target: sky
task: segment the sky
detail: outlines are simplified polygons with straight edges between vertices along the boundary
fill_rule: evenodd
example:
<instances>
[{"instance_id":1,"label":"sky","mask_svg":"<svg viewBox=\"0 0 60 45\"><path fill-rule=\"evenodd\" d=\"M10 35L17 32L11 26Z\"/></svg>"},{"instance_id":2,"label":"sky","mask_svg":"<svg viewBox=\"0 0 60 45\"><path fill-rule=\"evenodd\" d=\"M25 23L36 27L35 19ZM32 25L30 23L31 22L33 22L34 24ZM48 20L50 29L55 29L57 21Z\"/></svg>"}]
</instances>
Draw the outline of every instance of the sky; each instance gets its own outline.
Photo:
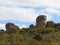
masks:
<instances>
[{"instance_id":1,"label":"sky","mask_svg":"<svg viewBox=\"0 0 60 45\"><path fill-rule=\"evenodd\" d=\"M30 24L34 24L34 26L36 22L35 21L37 16L42 15L46 15L47 16L47 20L45 21L53 21L57 23L59 23L60 21L60 0L0 0L0 29L5 29L5 24L9 22L16 24L18 26L20 27L18 28L29 27Z\"/></svg>"}]
</instances>

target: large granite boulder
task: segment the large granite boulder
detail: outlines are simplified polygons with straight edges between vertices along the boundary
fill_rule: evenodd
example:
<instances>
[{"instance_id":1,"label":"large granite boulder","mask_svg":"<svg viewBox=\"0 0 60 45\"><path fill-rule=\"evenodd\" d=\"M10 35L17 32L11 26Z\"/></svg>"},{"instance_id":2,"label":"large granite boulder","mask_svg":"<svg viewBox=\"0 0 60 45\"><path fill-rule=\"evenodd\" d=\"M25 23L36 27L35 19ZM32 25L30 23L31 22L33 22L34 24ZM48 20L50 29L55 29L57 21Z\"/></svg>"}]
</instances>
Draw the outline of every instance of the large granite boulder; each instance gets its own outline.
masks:
<instances>
[{"instance_id":1,"label":"large granite boulder","mask_svg":"<svg viewBox=\"0 0 60 45\"><path fill-rule=\"evenodd\" d=\"M7 33L10 33L8 34L12 33L16 33L19 29L19 27L12 23L8 23L5 25Z\"/></svg>"},{"instance_id":2,"label":"large granite boulder","mask_svg":"<svg viewBox=\"0 0 60 45\"><path fill-rule=\"evenodd\" d=\"M52 21L48 21L46 25L46 27L52 27L56 24Z\"/></svg>"},{"instance_id":3,"label":"large granite boulder","mask_svg":"<svg viewBox=\"0 0 60 45\"><path fill-rule=\"evenodd\" d=\"M39 15L36 19L36 26L39 27L45 27L46 25L45 20L46 22L46 16L44 15Z\"/></svg>"}]
</instances>

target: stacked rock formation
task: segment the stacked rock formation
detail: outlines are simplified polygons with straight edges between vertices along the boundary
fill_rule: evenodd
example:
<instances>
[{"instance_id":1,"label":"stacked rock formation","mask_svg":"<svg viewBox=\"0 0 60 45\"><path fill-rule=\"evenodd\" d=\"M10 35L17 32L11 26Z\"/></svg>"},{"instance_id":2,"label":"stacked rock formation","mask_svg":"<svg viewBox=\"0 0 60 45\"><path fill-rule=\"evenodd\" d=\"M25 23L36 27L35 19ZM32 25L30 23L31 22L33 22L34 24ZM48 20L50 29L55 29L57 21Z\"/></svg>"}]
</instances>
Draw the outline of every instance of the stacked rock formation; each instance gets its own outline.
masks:
<instances>
[{"instance_id":1,"label":"stacked rock formation","mask_svg":"<svg viewBox=\"0 0 60 45\"><path fill-rule=\"evenodd\" d=\"M55 25L56 24L52 21L48 21L46 25L46 27L50 27L51 25L51 27Z\"/></svg>"},{"instance_id":2,"label":"stacked rock formation","mask_svg":"<svg viewBox=\"0 0 60 45\"><path fill-rule=\"evenodd\" d=\"M39 27L45 27L46 25L45 20L46 22L46 16L45 15L41 15L37 17L36 22L36 26Z\"/></svg>"},{"instance_id":3,"label":"stacked rock formation","mask_svg":"<svg viewBox=\"0 0 60 45\"><path fill-rule=\"evenodd\" d=\"M6 27L6 31L10 34L11 33L16 33L17 31L18 29L19 31L19 27L12 23L8 23L4 26Z\"/></svg>"}]
</instances>

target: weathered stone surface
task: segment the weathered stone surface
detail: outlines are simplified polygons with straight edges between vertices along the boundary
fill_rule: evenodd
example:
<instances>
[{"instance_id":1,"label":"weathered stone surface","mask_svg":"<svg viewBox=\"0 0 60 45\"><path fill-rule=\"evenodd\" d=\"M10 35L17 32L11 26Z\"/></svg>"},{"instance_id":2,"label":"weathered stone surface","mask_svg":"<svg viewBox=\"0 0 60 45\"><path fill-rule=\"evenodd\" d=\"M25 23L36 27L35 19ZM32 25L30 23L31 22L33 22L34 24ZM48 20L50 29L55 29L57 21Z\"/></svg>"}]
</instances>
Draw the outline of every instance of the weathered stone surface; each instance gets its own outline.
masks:
<instances>
[{"instance_id":1,"label":"weathered stone surface","mask_svg":"<svg viewBox=\"0 0 60 45\"><path fill-rule=\"evenodd\" d=\"M57 29L55 30L60 32L60 26L57 26L56 28Z\"/></svg>"},{"instance_id":2,"label":"weathered stone surface","mask_svg":"<svg viewBox=\"0 0 60 45\"><path fill-rule=\"evenodd\" d=\"M46 16L45 15L41 15L37 17L36 20L36 26L39 27L45 27L46 23L45 24L46 18Z\"/></svg>"},{"instance_id":3,"label":"weathered stone surface","mask_svg":"<svg viewBox=\"0 0 60 45\"><path fill-rule=\"evenodd\" d=\"M60 33L60 23L58 23L54 26L56 26L56 31L59 31Z\"/></svg>"},{"instance_id":4,"label":"weathered stone surface","mask_svg":"<svg viewBox=\"0 0 60 45\"><path fill-rule=\"evenodd\" d=\"M46 27L50 27L54 26L55 23L52 21L48 21L46 25Z\"/></svg>"},{"instance_id":5,"label":"weathered stone surface","mask_svg":"<svg viewBox=\"0 0 60 45\"><path fill-rule=\"evenodd\" d=\"M14 33L18 31L16 30L19 30L19 27L12 23L8 23L4 26L6 27L6 31L10 34L10 33Z\"/></svg>"},{"instance_id":6,"label":"weathered stone surface","mask_svg":"<svg viewBox=\"0 0 60 45\"><path fill-rule=\"evenodd\" d=\"M60 23L55 24L56 28L58 26L60 26Z\"/></svg>"}]
</instances>

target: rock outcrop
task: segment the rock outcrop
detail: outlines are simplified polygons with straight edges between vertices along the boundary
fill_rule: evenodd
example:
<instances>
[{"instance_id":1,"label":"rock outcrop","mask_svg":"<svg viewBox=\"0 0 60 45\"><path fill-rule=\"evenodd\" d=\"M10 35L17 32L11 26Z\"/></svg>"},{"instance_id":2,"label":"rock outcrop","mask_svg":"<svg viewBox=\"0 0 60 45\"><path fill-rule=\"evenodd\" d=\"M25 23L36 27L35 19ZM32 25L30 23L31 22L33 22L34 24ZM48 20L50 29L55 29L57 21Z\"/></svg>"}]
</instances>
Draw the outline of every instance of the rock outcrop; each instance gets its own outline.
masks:
<instances>
[{"instance_id":1,"label":"rock outcrop","mask_svg":"<svg viewBox=\"0 0 60 45\"><path fill-rule=\"evenodd\" d=\"M4 26L6 27L6 31L10 34L11 33L16 33L17 31L18 29L19 31L19 27L12 23L8 23Z\"/></svg>"},{"instance_id":2,"label":"rock outcrop","mask_svg":"<svg viewBox=\"0 0 60 45\"><path fill-rule=\"evenodd\" d=\"M52 21L48 21L46 25L46 27L52 27L56 24Z\"/></svg>"},{"instance_id":3,"label":"rock outcrop","mask_svg":"<svg viewBox=\"0 0 60 45\"><path fill-rule=\"evenodd\" d=\"M41 15L37 17L36 20L36 26L39 27L45 27L46 25L45 20L46 22L46 16L45 15Z\"/></svg>"},{"instance_id":4,"label":"rock outcrop","mask_svg":"<svg viewBox=\"0 0 60 45\"><path fill-rule=\"evenodd\" d=\"M60 32L60 23L58 23L54 26L56 27L56 31Z\"/></svg>"}]
</instances>

